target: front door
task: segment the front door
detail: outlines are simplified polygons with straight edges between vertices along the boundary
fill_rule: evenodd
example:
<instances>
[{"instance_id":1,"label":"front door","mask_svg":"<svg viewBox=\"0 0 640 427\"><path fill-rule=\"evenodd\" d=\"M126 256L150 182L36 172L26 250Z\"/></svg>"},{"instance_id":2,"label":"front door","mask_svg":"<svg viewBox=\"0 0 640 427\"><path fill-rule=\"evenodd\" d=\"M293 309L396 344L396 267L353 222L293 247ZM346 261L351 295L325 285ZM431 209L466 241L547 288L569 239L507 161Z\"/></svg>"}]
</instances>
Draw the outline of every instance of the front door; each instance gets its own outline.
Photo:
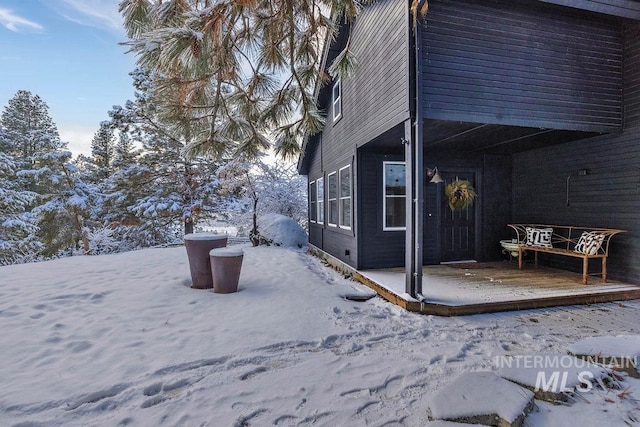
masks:
<instances>
[{"instance_id":1,"label":"front door","mask_svg":"<svg viewBox=\"0 0 640 427\"><path fill-rule=\"evenodd\" d=\"M442 196L441 217L442 218L441 229L442 236L441 243L441 261L446 262L467 260L471 260L475 259L475 223L477 199L467 210L452 211L448 205L446 197ZM469 181L474 188L476 187L475 173L467 171L457 171L453 170L448 172L444 171L440 174L446 185L456 180L456 178Z\"/></svg>"}]
</instances>

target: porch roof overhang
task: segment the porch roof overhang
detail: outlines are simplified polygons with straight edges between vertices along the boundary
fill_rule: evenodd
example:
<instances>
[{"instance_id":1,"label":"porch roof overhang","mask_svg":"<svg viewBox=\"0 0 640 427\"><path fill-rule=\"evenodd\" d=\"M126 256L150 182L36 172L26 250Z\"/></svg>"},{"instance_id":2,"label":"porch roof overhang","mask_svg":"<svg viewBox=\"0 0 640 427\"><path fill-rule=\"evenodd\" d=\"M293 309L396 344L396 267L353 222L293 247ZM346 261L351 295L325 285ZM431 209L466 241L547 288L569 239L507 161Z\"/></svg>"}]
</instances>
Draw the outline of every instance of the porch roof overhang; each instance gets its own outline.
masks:
<instances>
[{"instance_id":1,"label":"porch roof overhang","mask_svg":"<svg viewBox=\"0 0 640 427\"><path fill-rule=\"evenodd\" d=\"M430 151L445 151L450 152L460 151L493 154L514 154L553 145L577 141L605 134L621 133L622 128L613 128L587 131L579 130L531 127L469 122L428 119L423 119L423 144L425 156L428 157ZM400 124L379 137L372 140L361 147L368 150L385 151L393 150L401 151L403 146L400 141L404 136L404 130Z\"/></svg>"},{"instance_id":2,"label":"porch roof overhang","mask_svg":"<svg viewBox=\"0 0 640 427\"><path fill-rule=\"evenodd\" d=\"M581 130L519 126L484 123L477 123L428 119L423 119L424 148L426 153L430 150L441 150L452 151L463 150L469 152L504 154L512 154L554 145L585 139L604 134L621 132L623 128L612 128L593 130Z\"/></svg>"},{"instance_id":3,"label":"porch roof overhang","mask_svg":"<svg viewBox=\"0 0 640 427\"><path fill-rule=\"evenodd\" d=\"M640 20L640 1L634 0L538 0L542 2L559 5L608 15L637 20Z\"/></svg>"}]
</instances>

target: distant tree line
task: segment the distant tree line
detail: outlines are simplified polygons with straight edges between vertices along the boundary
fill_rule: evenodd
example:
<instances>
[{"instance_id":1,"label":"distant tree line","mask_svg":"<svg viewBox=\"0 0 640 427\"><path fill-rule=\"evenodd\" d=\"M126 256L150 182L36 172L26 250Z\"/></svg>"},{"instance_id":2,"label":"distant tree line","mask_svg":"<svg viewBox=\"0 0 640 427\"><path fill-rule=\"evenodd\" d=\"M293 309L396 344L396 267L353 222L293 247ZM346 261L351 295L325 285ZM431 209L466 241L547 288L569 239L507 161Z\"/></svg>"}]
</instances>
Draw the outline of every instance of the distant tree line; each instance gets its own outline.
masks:
<instances>
[{"instance_id":1,"label":"distant tree line","mask_svg":"<svg viewBox=\"0 0 640 427\"><path fill-rule=\"evenodd\" d=\"M275 212L290 216L306 227L306 183L297 175L294 167L275 162L266 163L261 155L241 156L225 153L211 157L189 154L186 149L194 136L200 134L202 123L184 116L164 114L156 101L153 76L142 68L131 73L135 90L135 98L109 111L109 120L102 122L91 143L91 156L81 155L74 159L59 135L45 102L38 96L24 90L18 91L5 107L0 117L0 265L29 262L72 255L109 253L180 242L183 234L198 230L214 221L227 221L256 233L254 215Z\"/></svg>"}]
</instances>

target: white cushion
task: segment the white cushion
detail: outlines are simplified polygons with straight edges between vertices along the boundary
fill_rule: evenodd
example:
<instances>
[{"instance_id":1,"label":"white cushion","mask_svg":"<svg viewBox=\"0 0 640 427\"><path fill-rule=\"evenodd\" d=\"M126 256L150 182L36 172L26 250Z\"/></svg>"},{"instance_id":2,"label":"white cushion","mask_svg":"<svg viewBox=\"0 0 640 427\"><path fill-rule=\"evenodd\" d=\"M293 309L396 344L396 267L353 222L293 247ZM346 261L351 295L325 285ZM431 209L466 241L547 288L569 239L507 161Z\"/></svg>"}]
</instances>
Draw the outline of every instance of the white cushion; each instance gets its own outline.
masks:
<instances>
[{"instance_id":1,"label":"white cushion","mask_svg":"<svg viewBox=\"0 0 640 427\"><path fill-rule=\"evenodd\" d=\"M526 245L533 246L552 247L552 240L553 228L541 228L525 227L527 236Z\"/></svg>"}]
</instances>

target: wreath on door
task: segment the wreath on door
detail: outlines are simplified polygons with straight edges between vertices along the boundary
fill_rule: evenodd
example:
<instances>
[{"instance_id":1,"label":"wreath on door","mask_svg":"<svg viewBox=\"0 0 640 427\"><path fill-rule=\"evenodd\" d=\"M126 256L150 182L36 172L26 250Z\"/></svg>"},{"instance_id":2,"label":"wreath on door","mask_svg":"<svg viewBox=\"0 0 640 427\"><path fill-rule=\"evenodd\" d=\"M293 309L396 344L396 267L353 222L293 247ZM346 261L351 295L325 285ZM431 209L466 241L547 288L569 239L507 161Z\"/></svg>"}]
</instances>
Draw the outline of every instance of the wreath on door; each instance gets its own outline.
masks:
<instances>
[{"instance_id":1,"label":"wreath on door","mask_svg":"<svg viewBox=\"0 0 640 427\"><path fill-rule=\"evenodd\" d=\"M448 205L451 210L455 212L456 211L465 210L472 206L477 194L469 181L457 179L446 185L444 190Z\"/></svg>"}]
</instances>

